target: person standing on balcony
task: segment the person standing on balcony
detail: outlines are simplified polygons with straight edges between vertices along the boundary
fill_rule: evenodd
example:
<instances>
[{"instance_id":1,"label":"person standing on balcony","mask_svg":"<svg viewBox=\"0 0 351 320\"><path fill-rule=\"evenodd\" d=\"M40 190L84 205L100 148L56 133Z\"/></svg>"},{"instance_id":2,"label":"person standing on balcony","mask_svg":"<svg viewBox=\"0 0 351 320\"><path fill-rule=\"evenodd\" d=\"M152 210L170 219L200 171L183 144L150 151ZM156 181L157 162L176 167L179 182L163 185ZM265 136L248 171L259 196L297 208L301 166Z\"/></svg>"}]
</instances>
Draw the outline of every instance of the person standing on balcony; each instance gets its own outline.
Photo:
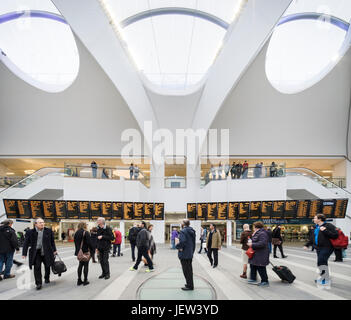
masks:
<instances>
[{"instance_id":1,"label":"person standing on balcony","mask_svg":"<svg viewBox=\"0 0 351 320\"><path fill-rule=\"evenodd\" d=\"M137 165L134 167L134 179L137 180L139 175L139 169Z\"/></svg>"},{"instance_id":2,"label":"person standing on balcony","mask_svg":"<svg viewBox=\"0 0 351 320\"><path fill-rule=\"evenodd\" d=\"M129 168L130 176L130 180L132 180L134 175L134 166L132 162Z\"/></svg>"},{"instance_id":3,"label":"person standing on balcony","mask_svg":"<svg viewBox=\"0 0 351 320\"><path fill-rule=\"evenodd\" d=\"M270 177L276 177L277 175L277 167L275 163L276 162L272 162L271 166L270 167Z\"/></svg>"},{"instance_id":4,"label":"person standing on balcony","mask_svg":"<svg viewBox=\"0 0 351 320\"><path fill-rule=\"evenodd\" d=\"M220 161L219 163L217 171L218 169L217 173L218 171L218 179L221 180L222 178L223 167Z\"/></svg>"},{"instance_id":5,"label":"person standing on balcony","mask_svg":"<svg viewBox=\"0 0 351 320\"><path fill-rule=\"evenodd\" d=\"M228 174L229 176L230 167L229 163L226 163L225 166L225 170L224 168L225 172L225 176L227 180Z\"/></svg>"},{"instance_id":6,"label":"person standing on balcony","mask_svg":"<svg viewBox=\"0 0 351 320\"><path fill-rule=\"evenodd\" d=\"M248 172L248 164L246 160L245 160L243 165L242 168L243 172L242 173L242 178L245 179L247 178Z\"/></svg>"},{"instance_id":7,"label":"person standing on balcony","mask_svg":"<svg viewBox=\"0 0 351 320\"><path fill-rule=\"evenodd\" d=\"M97 176L97 167L98 169L97 163L93 160L91 163L92 172L93 178L96 178Z\"/></svg>"},{"instance_id":8,"label":"person standing on balcony","mask_svg":"<svg viewBox=\"0 0 351 320\"><path fill-rule=\"evenodd\" d=\"M263 171L264 167L263 169L264 165L263 167L263 162L260 162L259 167L259 177L264 177Z\"/></svg>"},{"instance_id":9,"label":"person standing on balcony","mask_svg":"<svg viewBox=\"0 0 351 320\"><path fill-rule=\"evenodd\" d=\"M234 179L235 178L235 174L236 166L235 162L233 162L231 167L230 170L231 175L231 179Z\"/></svg>"},{"instance_id":10,"label":"person standing on balcony","mask_svg":"<svg viewBox=\"0 0 351 320\"><path fill-rule=\"evenodd\" d=\"M108 179L109 178L106 168L103 168L102 174L102 178L104 179Z\"/></svg>"},{"instance_id":11,"label":"person standing on balcony","mask_svg":"<svg viewBox=\"0 0 351 320\"><path fill-rule=\"evenodd\" d=\"M211 169L210 169L212 177L212 180L216 180L216 171L213 165L211 165Z\"/></svg>"}]
</instances>

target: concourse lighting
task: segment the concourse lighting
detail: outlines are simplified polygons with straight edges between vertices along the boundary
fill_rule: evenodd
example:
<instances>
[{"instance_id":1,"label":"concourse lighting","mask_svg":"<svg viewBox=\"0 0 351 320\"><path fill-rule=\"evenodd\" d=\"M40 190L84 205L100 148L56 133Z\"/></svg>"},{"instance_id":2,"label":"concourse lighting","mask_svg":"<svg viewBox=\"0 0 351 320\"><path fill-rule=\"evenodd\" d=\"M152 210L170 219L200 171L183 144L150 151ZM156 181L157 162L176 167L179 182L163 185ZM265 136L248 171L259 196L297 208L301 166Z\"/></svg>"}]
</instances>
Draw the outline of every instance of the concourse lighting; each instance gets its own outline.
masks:
<instances>
[{"instance_id":1,"label":"concourse lighting","mask_svg":"<svg viewBox=\"0 0 351 320\"><path fill-rule=\"evenodd\" d=\"M332 170L322 170L323 173L331 173L334 171Z\"/></svg>"},{"instance_id":2,"label":"concourse lighting","mask_svg":"<svg viewBox=\"0 0 351 320\"><path fill-rule=\"evenodd\" d=\"M12 172L7 172L6 175L14 175L14 173Z\"/></svg>"},{"instance_id":3,"label":"concourse lighting","mask_svg":"<svg viewBox=\"0 0 351 320\"><path fill-rule=\"evenodd\" d=\"M36 170L24 170L24 173L27 175L33 174L35 171Z\"/></svg>"}]
</instances>

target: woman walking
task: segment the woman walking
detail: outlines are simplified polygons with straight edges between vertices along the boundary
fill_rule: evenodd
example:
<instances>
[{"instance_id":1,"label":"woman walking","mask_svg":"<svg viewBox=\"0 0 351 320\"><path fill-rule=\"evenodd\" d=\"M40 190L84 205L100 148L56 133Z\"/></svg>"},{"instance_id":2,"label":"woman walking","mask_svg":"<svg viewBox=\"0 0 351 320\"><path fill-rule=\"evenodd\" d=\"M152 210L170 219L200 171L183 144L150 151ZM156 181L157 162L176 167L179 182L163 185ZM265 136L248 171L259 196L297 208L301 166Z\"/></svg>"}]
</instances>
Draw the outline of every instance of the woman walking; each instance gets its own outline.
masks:
<instances>
[{"instance_id":1,"label":"woman walking","mask_svg":"<svg viewBox=\"0 0 351 320\"><path fill-rule=\"evenodd\" d=\"M241 235L240 242L241 245L242 243L242 256L243 268L243 272L240 276L241 278L246 279L247 279L247 271L248 257L246 253L246 252L249 248L248 244L248 240L251 238L252 234L252 233L248 224L244 224L243 226L243 230L244 230Z\"/></svg>"},{"instance_id":2,"label":"woman walking","mask_svg":"<svg viewBox=\"0 0 351 320\"><path fill-rule=\"evenodd\" d=\"M274 230L273 229L272 236L272 243L274 246L273 252L274 258L278 258L277 254L276 256L277 247L279 248L281 255L282 258L287 258L287 257L283 252L283 246L282 248L283 240L281 234L281 226L279 225L278 224Z\"/></svg>"},{"instance_id":3,"label":"woman walking","mask_svg":"<svg viewBox=\"0 0 351 320\"><path fill-rule=\"evenodd\" d=\"M88 270L89 266L90 254L93 248L91 242L90 234L87 230L87 225L84 221L78 224L78 229L74 236L75 250L75 256L79 256L80 249L84 255L88 257L88 259L80 260L77 272L78 274L78 279L77 284L78 286L82 284L85 286L89 284L88 279ZM84 273L84 281L82 281L82 270Z\"/></svg>"},{"instance_id":4,"label":"woman walking","mask_svg":"<svg viewBox=\"0 0 351 320\"><path fill-rule=\"evenodd\" d=\"M268 277L266 267L269 263L268 233L264 229L264 224L260 221L258 221L253 224L254 228L254 232L252 236L252 241L248 241L248 246L254 250L254 253L251 259L249 259L250 267L250 278L248 281L249 284L257 284L262 287L269 286ZM261 281L259 284L257 281L257 271L261 277Z\"/></svg>"}]
</instances>

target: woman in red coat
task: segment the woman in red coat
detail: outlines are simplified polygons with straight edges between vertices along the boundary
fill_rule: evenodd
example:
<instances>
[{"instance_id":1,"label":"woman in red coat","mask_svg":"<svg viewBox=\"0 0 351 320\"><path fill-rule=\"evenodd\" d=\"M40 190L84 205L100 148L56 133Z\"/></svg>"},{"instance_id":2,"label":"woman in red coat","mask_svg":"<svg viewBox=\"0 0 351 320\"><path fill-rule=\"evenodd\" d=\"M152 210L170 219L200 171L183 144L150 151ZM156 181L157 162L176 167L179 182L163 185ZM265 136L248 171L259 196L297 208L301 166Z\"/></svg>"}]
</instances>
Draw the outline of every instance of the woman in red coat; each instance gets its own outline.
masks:
<instances>
[{"instance_id":1,"label":"woman in red coat","mask_svg":"<svg viewBox=\"0 0 351 320\"><path fill-rule=\"evenodd\" d=\"M116 252L118 247L118 252L117 256L121 256L121 251L122 235L118 228L115 228L113 232L114 232L115 240L113 243L113 253L112 257L116 257Z\"/></svg>"}]
</instances>

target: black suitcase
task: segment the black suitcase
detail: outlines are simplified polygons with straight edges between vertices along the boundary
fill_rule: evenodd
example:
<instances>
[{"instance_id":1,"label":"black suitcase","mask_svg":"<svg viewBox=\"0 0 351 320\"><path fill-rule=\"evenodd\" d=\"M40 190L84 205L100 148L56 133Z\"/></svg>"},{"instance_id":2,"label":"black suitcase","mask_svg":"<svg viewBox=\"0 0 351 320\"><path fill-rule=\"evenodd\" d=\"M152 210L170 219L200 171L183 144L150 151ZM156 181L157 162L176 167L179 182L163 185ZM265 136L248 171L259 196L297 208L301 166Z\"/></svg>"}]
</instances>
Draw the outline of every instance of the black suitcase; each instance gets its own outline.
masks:
<instances>
[{"instance_id":1,"label":"black suitcase","mask_svg":"<svg viewBox=\"0 0 351 320\"><path fill-rule=\"evenodd\" d=\"M56 255L55 258L54 264L52 266L52 271L53 273L59 275L57 276L61 276L61 274L67 271L66 265L64 263L58 255ZM60 258L59 259L59 261L56 261L56 257Z\"/></svg>"},{"instance_id":2,"label":"black suitcase","mask_svg":"<svg viewBox=\"0 0 351 320\"><path fill-rule=\"evenodd\" d=\"M272 269L279 277L282 281L285 281L289 283L293 283L293 282L296 278L288 267L284 266L275 266L271 263L270 263L273 267Z\"/></svg>"}]
</instances>

